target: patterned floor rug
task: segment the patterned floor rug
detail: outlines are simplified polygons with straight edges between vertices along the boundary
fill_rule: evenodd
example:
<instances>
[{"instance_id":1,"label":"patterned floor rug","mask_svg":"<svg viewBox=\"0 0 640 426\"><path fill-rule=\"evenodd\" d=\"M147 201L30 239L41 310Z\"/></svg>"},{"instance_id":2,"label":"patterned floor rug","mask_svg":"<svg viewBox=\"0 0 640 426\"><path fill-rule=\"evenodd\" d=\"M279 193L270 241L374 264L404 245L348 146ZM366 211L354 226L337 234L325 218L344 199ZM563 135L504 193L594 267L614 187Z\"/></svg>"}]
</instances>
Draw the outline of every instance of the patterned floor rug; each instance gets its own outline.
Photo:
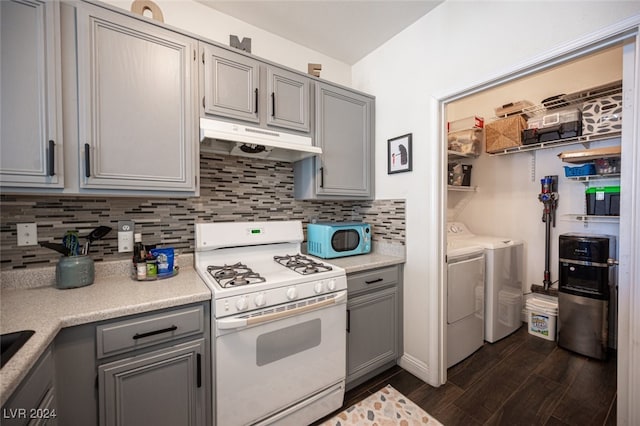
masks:
<instances>
[{"instance_id":1,"label":"patterned floor rug","mask_svg":"<svg viewBox=\"0 0 640 426\"><path fill-rule=\"evenodd\" d=\"M329 420L319 426L403 426L426 425L443 425L391 386L387 385L386 387L358 403L341 412Z\"/></svg>"}]
</instances>

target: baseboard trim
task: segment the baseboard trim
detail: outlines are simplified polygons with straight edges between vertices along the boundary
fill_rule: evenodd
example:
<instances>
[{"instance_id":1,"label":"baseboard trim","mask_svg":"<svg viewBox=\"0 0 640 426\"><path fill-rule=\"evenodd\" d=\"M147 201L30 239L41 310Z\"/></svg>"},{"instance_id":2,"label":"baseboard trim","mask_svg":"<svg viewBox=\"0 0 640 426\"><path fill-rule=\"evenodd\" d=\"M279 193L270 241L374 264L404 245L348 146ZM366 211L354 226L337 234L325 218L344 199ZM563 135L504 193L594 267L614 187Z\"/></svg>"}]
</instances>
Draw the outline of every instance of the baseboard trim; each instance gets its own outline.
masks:
<instances>
[{"instance_id":1,"label":"baseboard trim","mask_svg":"<svg viewBox=\"0 0 640 426\"><path fill-rule=\"evenodd\" d=\"M405 353L398 361L398 365L410 373L416 376L428 384L435 387L438 387L442 384L434 382L431 376L431 372L429 366L423 362L414 357L410 355Z\"/></svg>"}]
</instances>

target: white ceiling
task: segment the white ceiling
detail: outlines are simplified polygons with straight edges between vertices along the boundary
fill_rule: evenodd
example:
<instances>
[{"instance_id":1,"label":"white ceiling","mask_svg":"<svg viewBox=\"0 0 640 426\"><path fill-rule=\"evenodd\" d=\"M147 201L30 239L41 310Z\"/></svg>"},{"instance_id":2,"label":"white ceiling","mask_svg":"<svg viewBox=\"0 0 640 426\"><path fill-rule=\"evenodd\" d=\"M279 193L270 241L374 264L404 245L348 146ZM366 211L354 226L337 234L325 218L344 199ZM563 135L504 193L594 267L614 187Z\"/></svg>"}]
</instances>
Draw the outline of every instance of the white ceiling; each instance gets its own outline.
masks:
<instances>
[{"instance_id":1,"label":"white ceiling","mask_svg":"<svg viewBox=\"0 0 640 426\"><path fill-rule=\"evenodd\" d=\"M423 16L444 0L291 0L287 1L273 0L196 0L223 13L341 61L351 65L358 61Z\"/></svg>"}]
</instances>

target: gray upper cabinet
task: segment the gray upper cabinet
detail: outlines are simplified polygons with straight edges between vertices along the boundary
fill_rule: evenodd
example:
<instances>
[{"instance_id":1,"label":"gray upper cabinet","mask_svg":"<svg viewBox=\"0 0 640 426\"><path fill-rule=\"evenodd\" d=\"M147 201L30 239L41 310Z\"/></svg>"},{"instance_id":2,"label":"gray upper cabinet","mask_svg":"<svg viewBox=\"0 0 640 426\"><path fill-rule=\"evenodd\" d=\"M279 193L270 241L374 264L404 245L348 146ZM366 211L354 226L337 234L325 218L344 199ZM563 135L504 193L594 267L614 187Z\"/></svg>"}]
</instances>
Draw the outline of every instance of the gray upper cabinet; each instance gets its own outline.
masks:
<instances>
[{"instance_id":1,"label":"gray upper cabinet","mask_svg":"<svg viewBox=\"0 0 640 426\"><path fill-rule=\"evenodd\" d=\"M269 66L265 66L266 70L268 99L267 118L267 125L286 128L310 132L309 111L310 79L286 70Z\"/></svg>"},{"instance_id":2,"label":"gray upper cabinet","mask_svg":"<svg viewBox=\"0 0 640 426\"><path fill-rule=\"evenodd\" d=\"M0 50L1 54L0 91L0 185L5 186L43 188L61 188L64 184L63 174L60 46L60 30L59 5L56 1L0 1Z\"/></svg>"},{"instance_id":3,"label":"gray upper cabinet","mask_svg":"<svg viewBox=\"0 0 640 426\"><path fill-rule=\"evenodd\" d=\"M180 191L196 192L197 148L197 41L147 22L82 3L77 10L78 124L78 143L80 167L80 188L85 189L121 189Z\"/></svg>"},{"instance_id":4,"label":"gray upper cabinet","mask_svg":"<svg viewBox=\"0 0 640 426\"><path fill-rule=\"evenodd\" d=\"M238 119L255 123L259 123L259 62L243 55L233 53L221 48L203 43L201 53L204 65L204 80L203 105L205 114L218 115L234 119Z\"/></svg>"},{"instance_id":5,"label":"gray upper cabinet","mask_svg":"<svg viewBox=\"0 0 640 426\"><path fill-rule=\"evenodd\" d=\"M374 195L374 153L373 149L374 131L374 98L360 93L324 83L315 83L315 145L322 147L322 156L297 162L294 167L295 181L294 195L298 199L372 199Z\"/></svg>"},{"instance_id":6,"label":"gray upper cabinet","mask_svg":"<svg viewBox=\"0 0 640 426\"><path fill-rule=\"evenodd\" d=\"M203 65L203 76L201 82L202 107L205 115L222 117L234 120L239 120L254 124L260 127L276 127L309 133L310 129L310 83L311 79L299 74L261 62L248 56L205 43L201 43L201 54Z\"/></svg>"}]
</instances>

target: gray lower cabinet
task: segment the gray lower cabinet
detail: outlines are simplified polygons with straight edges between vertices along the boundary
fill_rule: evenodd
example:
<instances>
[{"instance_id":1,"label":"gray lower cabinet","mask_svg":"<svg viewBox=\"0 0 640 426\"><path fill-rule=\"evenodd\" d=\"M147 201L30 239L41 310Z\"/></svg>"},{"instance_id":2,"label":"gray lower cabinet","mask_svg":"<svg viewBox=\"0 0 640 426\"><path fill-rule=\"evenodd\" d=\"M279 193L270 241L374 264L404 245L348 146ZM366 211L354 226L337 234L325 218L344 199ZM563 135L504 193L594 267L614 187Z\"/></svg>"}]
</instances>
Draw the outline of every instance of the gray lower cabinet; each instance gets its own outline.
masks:
<instances>
[{"instance_id":1,"label":"gray lower cabinet","mask_svg":"<svg viewBox=\"0 0 640 426\"><path fill-rule=\"evenodd\" d=\"M212 414L211 393L211 367L209 303L191 305L158 311L112 320L62 329L54 343L56 354L56 383L60 384L58 391L59 420L61 424L78 425L152 425L211 425Z\"/></svg>"},{"instance_id":2,"label":"gray lower cabinet","mask_svg":"<svg viewBox=\"0 0 640 426\"><path fill-rule=\"evenodd\" d=\"M401 266L392 266L348 275L348 287L349 297L347 305L347 389L352 388L395 364L400 352L402 343L401 298Z\"/></svg>"},{"instance_id":3,"label":"gray lower cabinet","mask_svg":"<svg viewBox=\"0 0 640 426\"><path fill-rule=\"evenodd\" d=\"M27 425L31 426L40 425L59 425L56 403L56 390L54 384L54 362L52 350L48 348L2 409L1 425Z\"/></svg>"},{"instance_id":4,"label":"gray lower cabinet","mask_svg":"<svg viewBox=\"0 0 640 426\"><path fill-rule=\"evenodd\" d=\"M316 82L315 87L315 145L320 146L323 152L320 156L296 162L294 166L294 195L296 199L374 199L374 97L322 82Z\"/></svg>"},{"instance_id":5,"label":"gray lower cabinet","mask_svg":"<svg viewBox=\"0 0 640 426\"><path fill-rule=\"evenodd\" d=\"M191 426L204 425L204 392L199 391L203 388L202 364L205 351L205 342L203 338L191 342L100 365L98 369L100 420L100 426L129 425L133 426L146 424L171 426L176 425Z\"/></svg>"},{"instance_id":6,"label":"gray lower cabinet","mask_svg":"<svg viewBox=\"0 0 640 426\"><path fill-rule=\"evenodd\" d=\"M0 186L7 187L62 188L64 184L63 173L60 45L59 2L31 0L13 1L0 1L0 65Z\"/></svg>"}]
</instances>

